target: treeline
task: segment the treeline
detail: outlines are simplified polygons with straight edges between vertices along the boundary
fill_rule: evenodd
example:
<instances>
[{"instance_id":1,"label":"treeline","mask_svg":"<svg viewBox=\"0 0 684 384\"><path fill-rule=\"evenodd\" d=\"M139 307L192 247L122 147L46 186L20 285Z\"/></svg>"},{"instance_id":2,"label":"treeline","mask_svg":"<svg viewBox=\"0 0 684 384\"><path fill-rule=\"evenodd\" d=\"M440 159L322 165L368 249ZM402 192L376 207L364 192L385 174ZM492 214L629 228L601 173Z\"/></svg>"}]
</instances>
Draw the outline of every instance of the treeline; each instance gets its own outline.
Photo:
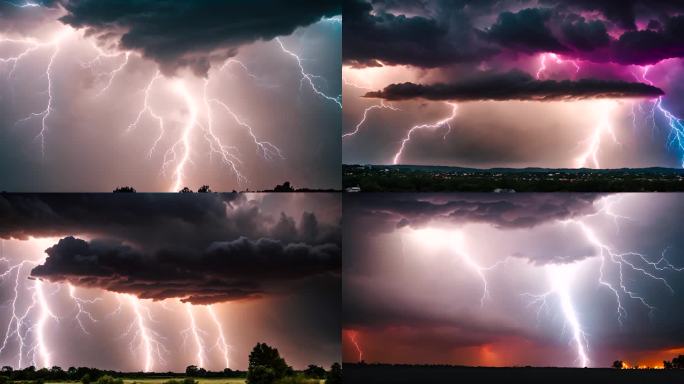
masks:
<instances>
[{"instance_id":1,"label":"treeline","mask_svg":"<svg viewBox=\"0 0 684 384\"><path fill-rule=\"evenodd\" d=\"M294 188L288 180L282 184L278 184L272 189L253 191L247 189L242 192L339 192L339 190L333 189L323 189L301 188ZM114 189L112 193L137 193L136 189L130 186L121 186ZM197 189L197 193L211 193L213 192L208 185L204 185ZM188 187L184 187L177 192L181 193L193 193L194 191ZM237 190L232 190L232 193L237 193Z\"/></svg>"},{"instance_id":2,"label":"treeline","mask_svg":"<svg viewBox=\"0 0 684 384\"><path fill-rule=\"evenodd\" d=\"M249 365L247 371L232 370L228 368L221 371L210 371L194 365L189 365L183 373L173 372L121 372L83 367L69 367L66 371L59 366L37 369L33 366L15 370L9 366L5 366L0 369L0 384L5 384L9 382L28 382L40 384L46 382L80 382L84 384L124 384L122 379L159 378L170 378L163 384L198 384L193 378L246 378L247 384L319 384L320 380L325 380L326 384L342 384L342 366L338 363L334 363L328 370L316 365L310 365L304 371L296 371L280 356L278 350L264 343L257 343L249 356Z\"/></svg>"},{"instance_id":3,"label":"treeline","mask_svg":"<svg viewBox=\"0 0 684 384\"><path fill-rule=\"evenodd\" d=\"M58 366L47 368L36 369L33 365L22 369L14 369L9 366L5 366L0 369L0 383L6 381L78 381L83 382L84 377L88 383L96 381L105 376L125 378L154 377L173 377L182 378L187 376L187 373L167 372L121 372L109 370L101 370L96 368L80 367L70 367L65 370ZM246 377L246 371L232 370L227 368L222 371L209 371L202 369L198 371L196 377L219 378L223 378Z\"/></svg>"}]
</instances>

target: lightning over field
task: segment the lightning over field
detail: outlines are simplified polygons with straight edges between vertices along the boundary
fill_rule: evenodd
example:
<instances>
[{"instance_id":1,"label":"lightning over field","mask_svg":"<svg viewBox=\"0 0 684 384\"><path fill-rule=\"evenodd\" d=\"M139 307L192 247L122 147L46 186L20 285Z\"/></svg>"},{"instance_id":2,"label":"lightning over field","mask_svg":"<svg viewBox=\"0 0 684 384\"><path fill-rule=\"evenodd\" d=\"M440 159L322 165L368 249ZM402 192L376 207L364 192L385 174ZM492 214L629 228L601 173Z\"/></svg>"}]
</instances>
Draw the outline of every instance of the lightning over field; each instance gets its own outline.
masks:
<instances>
[{"instance_id":1,"label":"lightning over field","mask_svg":"<svg viewBox=\"0 0 684 384\"><path fill-rule=\"evenodd\" d=\"M3 190L66 191L108 191L125 184L144 191L175 191L207 185L221 191L267 189L287 180L300 187L327 189L339 187L339 129L341 109L340 49L341 41L341 4L337 1L289 4L267 1L247 7L228 2L198 1L187 7L180 3L136 2L97 4L88 0L63 0L25 3L0 1L0 111L2 115L0 161Z\"/></svg>"},{"instance_id":2,"label":"lightning over field","mask_svg":"<svg viewBox=\"0 0 684 384\"><path fill-rule=\"evenodd\" d=\"M511 195L489 194L383 194L348 195L345 199L343 290L343 359L348 362L407 364L441 364L477 366L608 367L618 358L634 366L662 368L664 361L684 352L682 332L684 281L684 244L676 224L684 209L684 198L678 194L529 194Z\"/></svg>"},{"instance_id":3,"label":"lightning over field","mask_svg":"<svg viewBox=\"0 0 684 384\"><path fill-rule=\"evenodd\" d=\"M663 167L681 168L684 160L682 94L680 85L682 78L684 7L676 1L647 2L642 0L581 2L566 0L473 2L345 0L343 35L343 160L344 164L405 165L426 165L477 168L586 168L601 169ZM458 105L458 114L449 120L448 135L433 124L443 120L443 103ZM396 110L378 108L386 103Z\"/></svg>"},{"instance_id":4,"label":"lightning over field","mask_svg":"<svg viewBox=\"0 0 684 384\"><path fill-rule=\"evenodd\" d=\"M339 359L340 264L340 197L333 194L300 195L238 194L211 194L152 194L124 196L98 194L32 195L0 195L0 346L0 364L18 369L81 366L132 372L183 372L189 364L211 371L246 370L248 353L258 341L275 345L297 370L312 364L328 366ZM53 212L39 221L32 220L45 208Z\"/></svg>"}]
</instances>

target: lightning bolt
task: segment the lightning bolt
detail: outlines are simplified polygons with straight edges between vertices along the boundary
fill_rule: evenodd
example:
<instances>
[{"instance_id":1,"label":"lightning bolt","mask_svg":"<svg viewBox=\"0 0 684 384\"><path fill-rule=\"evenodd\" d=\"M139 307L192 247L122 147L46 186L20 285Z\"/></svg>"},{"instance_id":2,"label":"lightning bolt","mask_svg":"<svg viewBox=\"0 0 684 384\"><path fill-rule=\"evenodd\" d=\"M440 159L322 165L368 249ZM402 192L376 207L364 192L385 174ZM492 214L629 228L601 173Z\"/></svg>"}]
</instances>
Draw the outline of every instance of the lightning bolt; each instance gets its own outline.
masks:
<instances>
[{"instance_id":1,"label":"lightning bolt","mask_svg":"<svg viewBox=\"0 0 684 384\"><path fill-rule=\"evenodd\" d=\"M538 320L542 309L550 307L547 301L554 296L559 300L561 311L565 319L565 324L570 326L572 333L572 342L575 346L577 357L577 362L580 367L587 367L591 364L588 354L588 343L586 335L579 320L579 317L572 301L570 293L572 286L572 282L576 273L577 263L573 264L557 265L547 265L545 269L550 288L547 292L540 294L523 293L522 295L532 298L529 305L538 305L537 316Z\"/></svg>"},{"instance_id":2,"label":"lightning bolt","mask_svg":"<svg viewBox=\"0 0 684 384\"><path fill-rule=\"evenodd\" d=\"M197 325L194 312L194 309L191 303L186 303L185 305L186 311L190 320L190 330L197 349L197 361L198 367L205 367L204 355L205 357L205 350L204 343L200 335L200 331Z\"/></svg>"},{"instance_id":3,"label":"lightning bolt","mask_svg":"<svg viewBox=\"0 0 684 384\"><path fill-rule=\"evenodd\" d=\"M399 149L395 154L393 158L393 164L396 165L399 161L407 144L411 140L411 136L414 131L425 129L436 129L444 126L448 126L448 130L444 137L451 131L451 127L450 122L456 117L457 109L457 105L454 103L445 103L451 106L451 114L446 118L430 124L422 124L413 126L407 133L403 139L401 145Z\"/></svg>"},{"instance_id":4,"label":"lightning bolt","mask_svg":"<svg viewBox=\"0 0 684 384\"><path fill-rule=\"evenodd\" d=\"M164 363L162 352L168 353L168 351L161 341L159 335L148 327L145 321L144 310L139 299L132 295L126 295L128 298L135 317L128 329L122 336L133 335L131 342L131 353L133 353L138 349L142 349L143 361L143 372L151 372L155 366L155 356L159 363ZM135 340L139 340L139 346L134 348ZM150 311L147 311L147 318L151 319Z\"/></svg>"},{"instance_id":5,"label":"lightning bolt","mask_svg":"<svg viewBox=\"0 0 684 384\"><path fill-rule=\"evenodd\" d=\"M357 123L354 130L350 132L343 134L342 137L343 139L348 137L353 136L358 133L361 127L365 122L367 118L368 113L373 110L380 109L388 109L394 111L398 111L399 109L390 105L385 105L383 100L381 103L376 105L373 105L365 109L363 115L362 119Z\"/></svg>"},{"instance_id":6,"label":"lightning bolt","mask_svg":"<svg viewBox=\"0 0 684 384\"><path fill-rule=\"evenodd\" d=\"M68 284L69 295L76 307L76 313L75 318L78 324L81 329L85 334L89 334L83 323L82 316L94 323L97 321L90 312L86 309L86 305L93 304L101 300L102 299L98 298L91 300L82 299L76 295L76 288L72 284Z\"/></svg>"},{"instance_id":7,"label":"lightning bolt","mask_svg":"<svg viewBox=\"0 0 684 384\"><path fill-rule=\"evenodd\" d=\"M666 120L670 131L667 145L672 146L676 145L682 155L681 165L684 169L684 120L676 116L663 106L663 96L659 96L654 103L653 112L653 121L655 125L655 111L658 110ZM648 73L652 66L648 65L641 67L642 71L642 79L650 85L653 85L653 82L647 78Z\"/></svg>"},{"instance_id":8,"label":"lightning bolt","mask_svg":"<svg viewBox=\"0 0 684 384\"><path fill-rule=\"evenodd\" d=\"M617 104L614 101L606 100L597 101L599 117L598 121L592 132L591 136L586 140L588 143L585 150L575 159L576 168L582 168L588 166L589 162L595 168L601 168L598 156L602 142L602 137L608 135L615 144L620 144L612 125L611 118L612 111L616 108Z\"/></svg>"},{"instance_id":9,"label":"lightning bolt","mask_svg":"<svg viewBox=\"0 0 684 384\"><path fill-rule=\"evenodd\" d=\"M363 361L364 357L363 350L362 350L358 341L358 332L356 331L351 330L347 332L350 340L354 346L357 352L358 356L358 362L359 362Z\"/></svg>"},{"instance_id":10,"label":"lightning bolt","mask_svg":"<svg viewBox=\"0 0 684 384\"><path fill-rule=\"evenodd\" d=\"M554 53L543 53L540 57L540 65L536 73L536 78L539 80L545 72L547 68L547 59L553 60L557 64L562 65L560 64L570 63L575 67L576 71L575 73L578 73L580 69L579 63L575 60L563 59L558 55Z\"/></svg>"},{"instance_id":11,"label":"lightning bolt","mask_svg":"<svg viewBox=\"0 0 684 384\"><path fill-rule=\"evenodd\" d=\"M226 341L222 326L214 310L213 305L207 306L207 310L218 332L218 337L216 345L219 349L223 356L225 368L230 368L229 351L229 347Z\"/></svg>"},{"instance_id":12,"label":"lightning bolt","mask_svg":"<svg viewBox=\"0 0 684 384\"><path fill-rule=\"evenodd\" d=\"M48 350L46 341L45 340L45 328L46 322L50 319L57 321L58 319L52 312L46 300L43 289L43 283L37 278L34 283L34 290L35 288L37 302L40 309L40 315L36 327L36 337L37 349L44 367L52 367L50 350Z\"/></svg>"},{"instance_id":13,"label":"lightning bolt","mask_svg":"<svg viewBox=\"0 0 684 384\"><path fill-rule=\"evenodd\" d=\"M320 79L321 77L306 72L302 64L302 60L298 55L291 51L286 48L279 37L276 37L275 40L279 45L283 52L293 57L296 61L298 65L300 72L301 77L300 82L300 90L305 82L307 83L315 94L321 97L326 100L333 102L338 105L341 110L342 106L341 95L334 97L330 96L318 89L315 83L315 79Z\"/></svg>"},{"instance_id":14,"label":"lightning bolt","mask_svg":"<svg viewBox=\"0 0 684 384\"><path fill-rule=\"evenodd\" d=\"M16 122L15 124L20 124L35 118L39 117L41 122L41 128L39 132L36 136L36 139L40 139L42 157L45 158L45 140L49 127L47 123L53 109L54 100L53 85L53 67L57 56L61 49L61 42L67 34L71 32L72 28L65 28L58 32L54 39L48 43L38 43L31 39L22 40L29 44L29 48L18 55L4 60L4 62L12 62L12 69L9 76L11 77L21 59L40 48L46 46L51 46L53 49L44 73L47 81L46 94L47 92L47 100L45 108L41 111L32 113Z\"/></svg>"}]
</instances>

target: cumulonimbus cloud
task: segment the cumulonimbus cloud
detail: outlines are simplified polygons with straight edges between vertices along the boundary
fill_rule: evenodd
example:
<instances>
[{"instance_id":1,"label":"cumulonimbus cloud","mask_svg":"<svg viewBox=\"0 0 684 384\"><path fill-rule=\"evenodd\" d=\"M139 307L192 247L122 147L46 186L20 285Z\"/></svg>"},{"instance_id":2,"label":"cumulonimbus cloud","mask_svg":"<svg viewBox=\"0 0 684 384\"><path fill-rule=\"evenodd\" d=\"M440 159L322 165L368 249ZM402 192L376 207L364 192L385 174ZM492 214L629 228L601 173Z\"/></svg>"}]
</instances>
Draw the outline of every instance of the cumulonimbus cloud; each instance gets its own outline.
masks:
<instances>
[{"instance_id":1,"label":"cumulonimbus cloud","mask_svg":"<svg viewBox=\"0 0 684 384\"><path fill-rule=\"evenodd\" d=\"M270 40L276 37L290 34L297 28L312 24L324 17L330 17L342 13L340 0L327 0L309 1L305 0L227 1L201 0L186 1L168 0L61 0L62 5L67 14L61 18L62 22L76 28L83 28L89 33L109 39L113 37L118 40L121 49L137 51L158 63L165 74L172 74L181 67L189 67L198 75L205 75L213 61L222 60L235 55L239 47L260 40Z\"/></svg>"}]
</instances>

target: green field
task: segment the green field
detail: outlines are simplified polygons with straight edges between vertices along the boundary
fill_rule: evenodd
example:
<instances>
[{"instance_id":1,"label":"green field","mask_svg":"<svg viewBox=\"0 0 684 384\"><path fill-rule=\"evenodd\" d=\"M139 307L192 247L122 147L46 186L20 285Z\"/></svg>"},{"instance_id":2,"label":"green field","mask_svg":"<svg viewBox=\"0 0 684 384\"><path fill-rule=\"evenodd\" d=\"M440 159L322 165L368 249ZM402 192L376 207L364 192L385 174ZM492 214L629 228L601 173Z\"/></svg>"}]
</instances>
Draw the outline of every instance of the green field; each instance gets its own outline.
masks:
<instances>
[{"instance_id":1,"label":"green field","mask_svg":"<svg viewBox=\"0 0 684 384\"><path fill-rule=\"evenodd\" d=\"M183 380L183 377L163 377L147 378L144 377L140 378L123 378L125 384L131 384L135 383L142 384L161 384L171 379L176 380ZM245 378L196 378L195 380L199 382L199 384L245 384ZM47 381L46 384L80 384L80 382L70 382L66 381L62 382L57 382Z\"/></svg>"}]
</instances>

